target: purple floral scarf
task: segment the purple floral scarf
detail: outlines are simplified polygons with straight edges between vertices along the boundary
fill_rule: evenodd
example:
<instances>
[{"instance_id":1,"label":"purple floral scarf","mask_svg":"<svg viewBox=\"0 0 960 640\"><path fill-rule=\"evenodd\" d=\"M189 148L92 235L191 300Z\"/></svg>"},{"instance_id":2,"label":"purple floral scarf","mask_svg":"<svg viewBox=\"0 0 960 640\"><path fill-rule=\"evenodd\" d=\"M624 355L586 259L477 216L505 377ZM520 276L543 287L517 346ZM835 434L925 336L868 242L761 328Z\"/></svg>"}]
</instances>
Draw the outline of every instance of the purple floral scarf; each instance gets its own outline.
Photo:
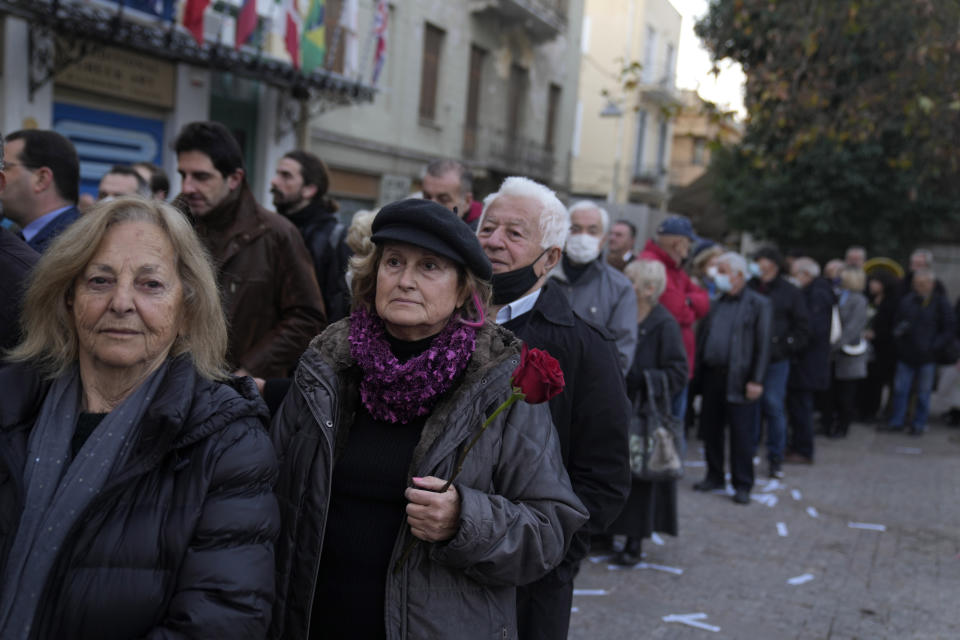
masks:
<instances>
[{"instance_id":1,"label":"purple floral scarf","mask_svg":"<svg viewBox=\"0 0 960 640\"><path fill-rule=\"evenodd\" d=\"M384 335L385 329L382 320L370 311L359 307L351 313L349 340L351 345L350 353L363 372L360 390L362 403L376 420L407 424L415 417L429 414L437 400L453 383L466 367L475 349L476 329L453 318L434 339L430 347L418 356L402 363L394 356Z\"/></svg>"}]
</instances>

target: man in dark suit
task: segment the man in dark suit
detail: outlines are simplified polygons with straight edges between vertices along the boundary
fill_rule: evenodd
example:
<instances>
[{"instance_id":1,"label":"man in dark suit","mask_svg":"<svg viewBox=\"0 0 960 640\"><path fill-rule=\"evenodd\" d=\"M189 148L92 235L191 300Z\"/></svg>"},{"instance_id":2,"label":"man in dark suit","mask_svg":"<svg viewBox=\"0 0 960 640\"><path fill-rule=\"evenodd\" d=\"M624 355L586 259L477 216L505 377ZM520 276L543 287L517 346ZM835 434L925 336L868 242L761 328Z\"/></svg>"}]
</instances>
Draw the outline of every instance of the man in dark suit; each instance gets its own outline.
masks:
<instances>
[{"instance_id":1,"label":"man in dark suit","mask_svg":"<svg viewBox=\"0 0 960 640\"><path fill-rule=\"evenodd\" d=\"M80 216L76 206L79 188L79 161L73 144L59 133L47 130L20 130L7 135L3 158L7 183L4 191L0 197L4 215L18 225L23 239L38 253L43 253L55 237Z\"/></svg>"},{"instance_id":2,"label":"man in dark suit","mask_svg":"<svg viewBox=\"0 0 960 640\"><path fill-rule=\"evenodd\" d=\"M38 254L7 230L0 228L0 349L10 349L19 341L18 319L22 292L30 271L38 258ZM2 196L6 182L3 164L0 160L0 196ZM4 145L2 136L0 136L0 158L2 158Z\"/></svg>"}]
</instances>

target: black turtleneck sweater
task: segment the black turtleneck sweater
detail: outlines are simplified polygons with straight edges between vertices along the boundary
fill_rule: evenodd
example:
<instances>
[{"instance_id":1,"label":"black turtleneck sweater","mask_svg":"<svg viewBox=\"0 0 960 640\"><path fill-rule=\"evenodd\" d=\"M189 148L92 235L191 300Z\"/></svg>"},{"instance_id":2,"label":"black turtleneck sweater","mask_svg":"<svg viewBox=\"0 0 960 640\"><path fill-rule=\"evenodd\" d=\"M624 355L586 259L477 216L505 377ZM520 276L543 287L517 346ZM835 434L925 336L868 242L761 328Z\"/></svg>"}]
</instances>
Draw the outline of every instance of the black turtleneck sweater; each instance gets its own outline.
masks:
<instances>
[{"instance_id":1,"label":"black turtleneck sweater","mask_svg":"<svg viewBox=\"0 0 960 640\"><path fill-rule=\"evenodd\" d=\"M357 413L348 435L345 447L334 467L330 501L311 622L310 637L316 639L362 638L373 639L385 637L385 589L391 555L401 527L405 527L406 489L409 483L409 467L427 416L417 418L406 424L377 421L360 402ZM413 343L398 340L387 335L392 352L403 363L429 349L434 336Z\"/></svg>"}]
</instances>

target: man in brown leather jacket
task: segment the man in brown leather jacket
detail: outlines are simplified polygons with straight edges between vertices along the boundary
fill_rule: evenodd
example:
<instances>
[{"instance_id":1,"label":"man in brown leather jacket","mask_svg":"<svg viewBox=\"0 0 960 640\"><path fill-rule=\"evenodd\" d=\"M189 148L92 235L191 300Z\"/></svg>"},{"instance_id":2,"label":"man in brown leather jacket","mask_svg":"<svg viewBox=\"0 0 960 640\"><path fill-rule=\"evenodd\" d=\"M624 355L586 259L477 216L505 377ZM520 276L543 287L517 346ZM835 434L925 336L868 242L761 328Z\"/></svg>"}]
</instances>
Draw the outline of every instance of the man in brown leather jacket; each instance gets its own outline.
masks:
<instances>
[{"instance_id":1,"label":"man in brown leather jacket","mask_svg":"<svg viewBox=\"0 0 960 640\"><path fill-rule=\"evenodd\" d=\"M217 122L195 122L184 126L174 143L183 190L177 200L188 207L198 233L214 259L229 329L228 362L238 375L253 375L259 377L281 377L289 375L311 339L320 332L325 323L324 304L314 273L310 256L296 227L282 216L266 210L257 203L246 182L241 149L227 128Z\"/></svg>"}]
</instances>

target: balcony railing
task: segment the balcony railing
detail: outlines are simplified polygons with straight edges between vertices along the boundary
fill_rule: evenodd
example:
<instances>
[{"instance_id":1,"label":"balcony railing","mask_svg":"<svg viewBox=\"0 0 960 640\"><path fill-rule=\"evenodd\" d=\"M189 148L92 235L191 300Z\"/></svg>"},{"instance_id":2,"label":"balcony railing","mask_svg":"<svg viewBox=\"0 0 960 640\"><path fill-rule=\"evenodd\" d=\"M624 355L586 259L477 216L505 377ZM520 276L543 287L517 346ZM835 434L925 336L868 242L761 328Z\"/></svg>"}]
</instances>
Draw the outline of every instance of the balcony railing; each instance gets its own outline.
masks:
<instances>
[{"instance_id":1,"label":"balcony railing","mask_svg":"<svg viewBox=\"0 0 960 640\"><path fill-rule=\"evenodd\" d=\"M465 127L463 152L466 159L476 165L503 173L523 175L551 183L555 160L553 151L542 143L520 136L511 136L502 130L496 130L480 127L475 128Z\"/></svg>"},{"instance_id":2,"label":"balcony railing","mask_svg":"<svg viewBox=\"0 0 960 640\"><path fill-rule=\"evenodd\" d=\"M526 27L527 31L534 40L541 41L551 40L566 31L567 21L567 4L570 0L469 0L470 11L475 13L496 12L503 18L512 22L518 22Z\"/></svg>"}]
</instances>

